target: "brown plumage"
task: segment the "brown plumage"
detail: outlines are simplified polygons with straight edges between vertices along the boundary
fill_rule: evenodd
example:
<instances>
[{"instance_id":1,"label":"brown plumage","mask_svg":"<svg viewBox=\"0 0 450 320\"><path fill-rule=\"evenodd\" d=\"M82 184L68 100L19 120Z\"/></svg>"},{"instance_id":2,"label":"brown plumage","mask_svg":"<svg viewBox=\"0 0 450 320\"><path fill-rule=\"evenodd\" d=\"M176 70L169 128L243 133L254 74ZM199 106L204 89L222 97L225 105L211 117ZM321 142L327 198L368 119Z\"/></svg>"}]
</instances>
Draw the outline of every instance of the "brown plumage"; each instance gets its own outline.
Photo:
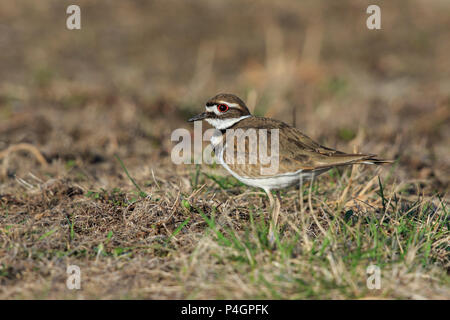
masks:
<instances>
[{"instance_id":1,"label":"brown plumage","mask_svg":"<svg viewBox=\"0 0 450 320\"><path fill-rule=\"evenodd\" d=\"M323 146L314 141L299 130L280 121L267 118L253 117L249 117L238 122L229 128L234 130L237 141L241 141L245 138L245 155L239 154L237 147L237 143L232 144L236 159L240 156L248 158L248 154L252 147L259 153L259 140L257 140L255 146L251 145L249 139L245 137L246 133L248 129L267 129L267 154L271 155L270 132L271 129L279 129L279 164L278 175L295 172L301 169L305 171L323 171L334 167L362 163L370 163L377 164L389 162L384 160L378 159L374 154L349 154ZM244 177L261 178L260 169L260 164L248 164L250 163L238 164L236 160L227 163L231 170ZM223 145L226 145L226 133L223 134L224 140ZM259 139L258 135L255 136Z\"/></svg>"}]
</instances>

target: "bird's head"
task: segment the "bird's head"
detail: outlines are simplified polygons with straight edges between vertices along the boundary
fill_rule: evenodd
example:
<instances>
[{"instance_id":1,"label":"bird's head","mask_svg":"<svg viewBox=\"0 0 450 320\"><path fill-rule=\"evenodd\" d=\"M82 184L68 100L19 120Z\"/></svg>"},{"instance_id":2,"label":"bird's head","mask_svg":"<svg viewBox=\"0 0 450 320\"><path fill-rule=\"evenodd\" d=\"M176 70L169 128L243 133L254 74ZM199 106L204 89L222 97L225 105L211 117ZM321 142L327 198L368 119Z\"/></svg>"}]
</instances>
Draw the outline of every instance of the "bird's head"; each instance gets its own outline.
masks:
<instances>
[{"instance_id":1,"label":"bird's head","mask_svg":"<svg viewBox=\"0 0 450 320\"><path fill-rule=\"evenodd\" d=\"M238 97L232 94L218 94L206 102L205 107L206 111L187 120L191 122L199 120L205 120L214 127L219 130L225 130L241 120L251 116L250 112L244 102Z\"/></svg>"}]
</instances>

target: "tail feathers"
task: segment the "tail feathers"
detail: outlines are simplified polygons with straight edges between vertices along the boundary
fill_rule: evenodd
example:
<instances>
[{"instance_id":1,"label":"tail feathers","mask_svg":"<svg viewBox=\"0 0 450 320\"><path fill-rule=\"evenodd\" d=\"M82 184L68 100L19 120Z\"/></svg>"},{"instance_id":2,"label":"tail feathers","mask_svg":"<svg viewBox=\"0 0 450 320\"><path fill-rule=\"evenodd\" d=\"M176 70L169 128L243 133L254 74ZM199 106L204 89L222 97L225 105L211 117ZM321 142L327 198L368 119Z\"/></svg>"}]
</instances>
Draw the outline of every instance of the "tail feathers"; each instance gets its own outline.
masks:
<instances>
[{"instance_id":1,"label":"tail feathers","mask_svg":"<svg viewBox=\"0 0 450 320\"><path fill-rule=\"evenodd\" d=\"M335 160L338 165L344 165L349 164L347 165L356 164L383 164L392 163L395 161L391 160L380 159L374 154L343 154L341 155L336 155L334 160Z\"/></svg>"},{"instance_id":2,"label":"tail feathers","mask_svg":"<svg viewBox=\"0 0 450 320\"><path fill-rule=\"evenodd\" d=\"M360 160L353 163L358 164L366 164L377 165L386 164L390 164L394 163L394 160L390 160L380 159L374 157L370 157L370 158L362 160Z\"/></svg>"},{"instance_id":3,"label":"tail feathers","mask_svg":"<svg viewBox=\"0 0 450 320\"><path fill-rule=\"evenodd\" d=\"M321 159L316 165L314 169L322 169L343 166L357 164L364 164L377 165L393 163L393 160L387 160L376 158L376 155L352 154L339 154L325 159Z\"/></svg>"}]
</instances>

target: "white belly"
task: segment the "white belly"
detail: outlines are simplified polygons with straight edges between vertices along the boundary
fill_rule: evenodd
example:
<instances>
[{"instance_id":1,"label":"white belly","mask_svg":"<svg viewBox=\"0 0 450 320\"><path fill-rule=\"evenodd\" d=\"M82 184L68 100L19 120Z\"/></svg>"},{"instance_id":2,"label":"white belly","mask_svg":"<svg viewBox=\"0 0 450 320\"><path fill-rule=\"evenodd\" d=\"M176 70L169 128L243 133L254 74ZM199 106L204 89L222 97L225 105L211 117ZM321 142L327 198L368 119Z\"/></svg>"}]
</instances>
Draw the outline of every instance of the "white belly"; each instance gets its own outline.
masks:
<instances>
[{"instance_id":1,"label":"white belly","mask_svg":"<svg viewBox=\"0 0 450 320\"><path fill-rule=\"evenodd\" d=\"M308 172L302 173L301 170L293 173L284 174L275 176L271 176L259 178L251 178L241 177L234 173L226 164L222 164L234 177L243 183L250 186L257 187L267 190L280 189L285 188L296 185L301 185L304 181L311 180L313 176L317 176L319 173L314 173Z\"/></svg>"}]
</instances>

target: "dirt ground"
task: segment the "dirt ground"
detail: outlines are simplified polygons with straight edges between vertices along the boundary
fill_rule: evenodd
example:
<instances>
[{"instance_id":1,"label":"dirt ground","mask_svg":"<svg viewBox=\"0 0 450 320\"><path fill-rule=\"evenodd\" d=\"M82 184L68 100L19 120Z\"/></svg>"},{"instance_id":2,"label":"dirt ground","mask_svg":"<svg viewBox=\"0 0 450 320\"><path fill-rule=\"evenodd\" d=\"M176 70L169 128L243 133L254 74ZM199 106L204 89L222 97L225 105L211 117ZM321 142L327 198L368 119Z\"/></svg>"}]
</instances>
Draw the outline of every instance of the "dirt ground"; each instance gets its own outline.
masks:
<instances>
[{"instance_id":1,"label":"dirt ground","mask_svg":"<svg viewBox=\"0 0 450 320\"><path fill-rule=\"evenodd\" d=\"M336 299L450 299L450 240L448 215L450 164L450 2L441 0L375 1L381 8L382 30L367 30L365 1L224 1L76 1L81 9L81 30L66 29L68 1L17 1L0 2L0 299ZM283 190L280 234L274 249L266 241L269 218L268 200L262 191L239 184L217 165L173 164L171 133L179 127L194 131L187 118L203 111L206 100L220 92L232 92L245 100L253 113L279 119L293 125L324 145L348 152L355 150L395 160L395 164L381 167L356 166L324 173L314 184ZM69 265L78 265L81 271L81 290L70 290L66 285ZM381 287L373 290L367 286L367 267L374 264L381 269Z\"/></svg>"}]
</instances>

